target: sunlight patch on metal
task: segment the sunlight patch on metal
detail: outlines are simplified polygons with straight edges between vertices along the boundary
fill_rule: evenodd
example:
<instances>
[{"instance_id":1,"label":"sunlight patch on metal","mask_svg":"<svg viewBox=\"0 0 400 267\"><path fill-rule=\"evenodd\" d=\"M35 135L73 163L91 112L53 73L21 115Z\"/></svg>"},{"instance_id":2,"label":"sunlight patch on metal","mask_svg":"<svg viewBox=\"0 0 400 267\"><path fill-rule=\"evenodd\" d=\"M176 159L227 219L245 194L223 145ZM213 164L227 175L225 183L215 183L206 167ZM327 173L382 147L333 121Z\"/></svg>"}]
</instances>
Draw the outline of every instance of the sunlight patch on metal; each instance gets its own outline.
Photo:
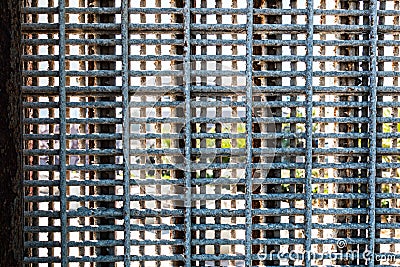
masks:
<instances>
[{"instance_id":1,"label":"sunlight patch on metal","mask_svg":"<svg viewBox=\"0 0 400 267\"><path fill-rule=\"evenodd\" d=\"M400 265L400 148L399 77L400 0L249 0L245 1L231 0L35 0L23 2L23 59L25 207L25 266L371 266Z\"/></svg>"}]
</instances>

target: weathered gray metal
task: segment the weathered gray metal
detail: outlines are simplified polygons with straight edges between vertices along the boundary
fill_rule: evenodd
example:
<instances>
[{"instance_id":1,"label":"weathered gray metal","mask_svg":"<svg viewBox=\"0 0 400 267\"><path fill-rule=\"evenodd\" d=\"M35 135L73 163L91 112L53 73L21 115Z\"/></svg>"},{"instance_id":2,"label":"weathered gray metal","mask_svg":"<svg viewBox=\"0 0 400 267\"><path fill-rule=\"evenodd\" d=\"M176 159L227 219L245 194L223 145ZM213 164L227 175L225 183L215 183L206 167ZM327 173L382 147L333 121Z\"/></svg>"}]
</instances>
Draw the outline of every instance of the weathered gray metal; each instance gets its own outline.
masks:
<instances>
[{"instance_id":1,"label":"weathered gray metal","mask_svg":"<svg viewBox=\"0 0 400 267\"><path fill-rule=\"evenodd\" d=\"M396 139L400 138L399 123L398 51L391 53L385 47L399 47L399 4L396 0L391 11L385 1L336 1L336 9L324 0L271 0L223 1L155 0L155 7L144 1L122 0L119 7L112 1L81 1L78 7L65 0L56 3L49 1L46 8L35 2L21 8L27 20L22 24L25 66L23 70L25 162L25 200L26 264L35 266L39 263L60 263L63 267L79 261L80 266L115 266L117 262L127 266L237 266L297 264L308 266L331 264L376 266L383 264L373 256L385 256L390 244L390 255L396 255L398 219L399 150ZM338 259L334 253L345 255L344 248L358 252L347 259ZM366 251L372 253L367 257L361 254Z\"/></svg>"}]
</instances>

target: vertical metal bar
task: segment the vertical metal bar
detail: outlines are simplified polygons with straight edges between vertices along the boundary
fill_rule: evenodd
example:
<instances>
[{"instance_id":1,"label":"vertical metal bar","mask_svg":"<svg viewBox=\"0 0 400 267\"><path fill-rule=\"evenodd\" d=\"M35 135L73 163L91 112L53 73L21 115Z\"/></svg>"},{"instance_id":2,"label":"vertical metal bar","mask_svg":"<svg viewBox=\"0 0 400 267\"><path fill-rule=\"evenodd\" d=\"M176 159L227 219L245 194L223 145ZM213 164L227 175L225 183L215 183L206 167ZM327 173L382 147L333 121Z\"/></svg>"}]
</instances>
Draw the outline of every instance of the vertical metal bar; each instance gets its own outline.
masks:
<instances>
[{"instance_id":1,"label":"vertical metal bar","mask_svg":"<svg viewBox=\"0 0 400 267\"><path fill-rule=\"evenodd\" d=\"M252 89L253 79L252 61L253 47L253 0L248 0L247 2L246 43L246 134L247 132L246 141L246 163L245 176L246 180L245 203L245 209L246 207L245 216L246 227L245 236L245 266L252 266L252 167L252 128L252 111L253 107L252 103L253 93Z\"/></svg>"},{"instance_id":2,"label":"vertical metal bar","mask_svg":"<svg viewBox=\"0 0 400 267\"><path fill-rule=\"evenodd\" d=\"M184 78L185 110L185 181L185 267L191 267L191 219L191 209L192 203L191 196L192 192L191 185L191 180L192 174L191 169L191 136L192 134L191 123L191 64L190 60L191 50L191 34L190 30L191 16L190 14L191 0L186 0L183 8L184 16Z\"/></svg>"},{"instance_id":3,"label":"vertical metal bar","mask_svg":"<svg viewBox=\"0 0 400 267\"><path fill-rule=\"evenodd\" d=\"M373 27L386 24L386 17L384 14L380 15L376 15L376 20L372 23L372 19L375 15L373 14L379 10L385 10L391 1L383 0L376 1L375 9L371 8L370 16L371 18L371 30L370 35L372 35ZM387 183L375 185L375 188L367 188L370 189L375 189L374 196L371 195L372 200L376 202L371 203L369 197L368 200L371 209L383 208L382 199L376 199L376 195L385 192L388 185ZM376 118L374 121L376 129L376 134L385 132L386 125L384 123L375 121L379 118L384 117L384 108L375 106L376 112ZM385 56L385 46L376 44L376 45L372 39L370 44L371 50L375 47L377 48L370 52L375 52L375 54L371 54L371 59ZM385 83L385 77L379 76L376 73L376 82L374 85L370 79L370 86L375 85L377 90L384 87ZM375 67L377 72L381 72L385 71L385 62L376 60L376 64L373 65L371 60L371 66ZM369 221L369 226L373 227L373 224L380 224L385 222L383 216L375 214L374 221L373 223ZM386 146L383 138L376 136L375 138L375 148L382 148ZM373 236L374 240L385 236L385 232L380 229L375 229ZM376 28L376 42L385 40L387 35L383 32L379 32ZM375 241L375 244L373 254L379 254L387 251L382 251L383 246L382 246ZM384 156L376 151L375 164L384 162ZM381 168L375 168L375 177L382 177L386 171ZM376 103L382 102L385 100L383 94L378 94L376 91ZM372 87L370 87L370 92L369 96L371 105L372 103ZM373 258L374 264L379 265L382 263L377 259ZM371 142L372 135L370 133L369 140ZM373 71L371 67L371 78L373 77L372 73ZM372 113L371 107L369 105L370 113ZM372 229L368 228L369 232ZM369 241L367 246L370 246ZM370 131L372 126L370 124Z\"/></svg>"},{"instance_id":4,"label":"vertical metal bar","mask_svg":"<svg viewBox=\"0 0 400 267\"><path fill-rule=\"evenodd\" d=\"M366 182L354 187L353 192L360 192L364 194L368 194L368 182ZM367 238L367 229L360 229L358 234L355 228L353 236L355 235L362 238ZM362 47L362 55L368 57L370 56L370 47L368 43ZM359 128L360 132L365 133L369 132L369 122L361 124ZM362 224L367 224L368 218L368 213L359 216L360 218L356 221ZM368 204L368 199L359 199L359 207L367 210ZM368 106L361 108L361 117L369 117L369 107ZM370 62L366 61L361 64L362 71L370 71ZM369 142L368 138L362 138L361 141L361 148L369 148ZM370 83L370 77L366 76L367 77L362 77L362 86L368 87ZM361 254L368 250L368 244L360 244L358 251ZM368 177L369 173L368 168L363 168L360 172L359 177ZM367 92L362 94L361 98L363 103L368 103L369 99L369 92ZM364 153L360 158L360 162L367 163L369 160L368 153ZM363 17L363 25L370 25L370 17L368 13L367 15ZM370 1L364 1L363 6L363 10L370 10ZM363 40L370 40L369 32L363 33ZM360 260L356 263L360 265L364 265L367 261L364 259L358 259Z\"/></svg>"},{"instance_id":5,"label":"vertical metal bar","mask_svg":"<svg viewBox=\"0 0 400 267\"><path fill-rule=\"evenodd\" d=\"M398 143L399 139L393 136L391 144L393 149L399 149ZM392 123L391 132L393 133L397 133L399 128L400 123ZM397 198L392 198L390 201L390 208L398 208ZM393 107L391 113L393 118L398 117L399 111L398 107ZM391 193L397 193L398 191L397 187L397 183L391 183ZM400 50L398 45L393 48L393 56L398 57ZM390 245L390 253L395 254L397 245L395 242ZM392 62L393 71L398 72L399 70L399 62ZM400 0L394 0L394 10L400 10ZM400 16L394 16L393 21L393 25L399 26ZM396 177L398 172L398 168L393 167L391 170L391 177ZM396 229L391 227L390 232L390 238L396 238ZM396 223L398 216L395 214L390 216L390 223ZM398 87L399 85L399 77L393 77L393 86ZM393 155L391 163L398 163L400 158L398 155ZM392 95L392 102L399 102L400 100L399 95ZM399 33L393 33L393 39L399 42Z\"/></svg>"},{"instance_id":6,"label":"vertical metal bar","mask_svg":"<svg viewBox=\"0 0 400 267\"><path fill-rule=\"evenodd\" d=\"M23 130L22 125L21 69L21 44L21 27L21 1L14 0L0 1L0 42L1 46L0 63L0 176L0 230L0 266L11 266L22 267L24 247L23 236L23 174L22 151L23 144L22 135Z\"/></svg>"},{"instance_id":7,"label":"vertical metal bar","mask_svg":"<svg viewBox=\"0 0 400 267\"><path fill-rule=\"evenodd\" d=\"M203 137L200 141L200 149L207 148L207 139ZM200 14L200 23L206 25L207 23L207 14ZM207 133L207 123L200 123L200 133ZM206 254L206 246L201 244L198 248L199 255ZM203 106L200 110L200 117L207 117L207 108ZM207 55L207 45L202 45L200 48L201 55ZM207 209L207 200L200 200L200 209ZM206 239L206 230L199 230L199 239ZM207 185L201 185L199 194L206 194L207 190ZM203 60L200 64L201 70L207 70L207 61ZM200 171L200 178L207 178L207 171L208 170L204 169ZM200 224L206 224L207 220L206 216L201 216L199 219ZM200 8L207 8L207 0L201 0L200 4ZM207 86L207 77L201 77L201 86ZM207 40L207 34L204 33L200 35L202 40ZM199 267L203 267L206 266L204 261L199 261ZM199 101L207 101L207 96L201 96ZM200 156L200 162L205 163L208 161Z\"/></svg>"},{"instance_id":8,"label":"vertical metal bar","mask_svg":"<svg viewBox=\"0 0 400 267\"><path fill-rule=\"evenodd\" d=\"M50 123L48 130L48 134L55 134L55 125ZM48 165L54 165L56 161L55 160L55 156L48 156ZM54 118L55 116L54 108L48 109L48 118ZM48 65L50 70L55 70L55 64L54 60L49 60ZM48 46L47 54L54 55L55 51L54 46ZM55 218L48 218L48 226L55 226ZM48 248L48 253L47 251L49 257L54 257L54 247L50 247L52 248ZM48 149L54 149L54 145L55 141L53 140L49 140L48 145ZM55 77L49 77L49 86L54 86ZM48 209L52 211L55 207L55 202L49 202ZM54 14L48 16L48 23L54 23ZM54 241L54 233L48 233L48 241ZM48 180L54 180L54 171L49 172ZM54 188L52 185L49 189L49 195L54 195ZM54 7L54 0L48 1L48 6ZM48 97L49 102L55 102L55 97ZM54 39L54 34L48 34L48 39ZM48 263L49 267L53 265L52 263Z\"/></svg>"},{"instance_id":9,"label":"vertical metal bar","mask_svg":"<svg viewBox=\"0 0 400 267\"><path fill-rule=\"evenodd\" d=\"M376 216L375 204L376 190L375 192L376 180L377 140L377 125L376 121L377 117L377 46L378 32L377 27L378 23L377 12L377 0L372 0L372 3L370 7L371 25L370 42L371 40L371 61L370 92L370 127L369 131L370 145L369 155L370 161L368 182L369 196L368 198L369 202L369 222L368 226L369 234L369 245L368 247L371 257L368 262L368 266L371 267L375 266L374 256L375 250L375 214Z\"/></svg>"},{"instance_id":10,"label":"vertical metal bar","mask_svg":"<svg viewBox=\"0 0 400 267\"><path fill-rule=\"evenodd\" d=\"M155 180L161 181L163 175L161 169L157 169L155 172ZM163 125L162 123L156 123L155 125L156 133L161 135L162 131ZM160 149L162 146L162 138L156 138L155 143L156 149ZM157 256L162 255L162 250L163 246L159 245L155 247L155 253ZM155 50L155 55L162 55L162 45L156 45ZM155 208L161 210L165 204L162 201L156 200ZM154 64L156 70L162 70L162 61L157 60ZM162 240L162 230L157 230L154 237L158 240ZM162 14L155 14L155 23L162 23ZM156 117L158 118L162 117L162 107L156 107ZM162 164L162 155L155 155L155 164ZM158 87L162 87L162 77L157 76L155 82ZM161 195L162 191L162 186L158 184L156 186L156 195ZM155 224L162 225L162 217L160 216L155 218ZM156 8L160 8L162 3L161 4L161 0L156 0L155 3ZM157 103L163 101L162 96L158 96L156 99ZM156 40L161 40L162 36L159 32L156 36ZM161 267L162 261L157 261L155 267Z\"/></svg>"},{"instance_id":11,"label":"vertical metal bar","mask_svg":"<svg viewBox=\"0 0 400 267\"><path fill-rule=\"evenodd\" d=\"M298 191L302 192L303 186L299 186L295 184L289 184L289 192L295 195ZM299 141L295 138L290 138L289 145L292 148L297 148ZM291 107L290 110L290 117L297 117L298 107ZM290 132L294 134L297 130L298 125L295 121L295 123L290 123ZM299 51L296 45L290 47L290 51L291 55L298 55ZM297 71L297 61L291 61L290 64L290 71ZM298 6L297 0L290 0L290 8L297 10ZM289 232L289 239L296 239L296 230L292 228ZM290 86L297 86L297 77L290 77ZM297 15L291 15L291 24L298 24ZM296 223L296 216L289 216L289 223L294 224ZM289 200L290 208L295 208L297 200ZM291 34L291 40L298 40L298 35L296 32ZM297 101L299 95L290 95L290 101ZM290 177L296 177L296 169L290 169ZM294 259L289 259L288 265L292 266L296 265ZM288 251L294 251L296 246L291 244L288 248ZM289 160L296 163L297 155L293 155ZM261 177L267 177L264 175Z\"/></svg>"},{"instance_id":12,"label":"vertical metal bar","mask_svg":"<svg viewBox=\"0 0 400 267\"><path fill-rule=\"evenodd\" d=\"M61 267L68 267L68 243L67 220L67 199L66 195L67 186L66 155L66 109L66 70L65 72L66 64L65 53L66 47L66 39L65 26L66 22L65 5L65 0L59 0L59 50L59 109L60 125L59 129L60 135L60 149L59 153L60 175L60 210L61 232Z\"/></svg>"},{"instance_id":13,"label":"vertical metal bar","mask_svg":"<svg viewBox=\"0 0 400 267\"><path fill-rule=\"evenodd\" d=\"M123 151L123 185L123 210L124 232L124 266L129 267L130 265L131 244L130 231L130 175L130 124L129 91L129 73L130 65L128 57L129 55L129 14L128 10L129 6L129 0L122 0L121 7L121 25L122 47L122 105L123 105L122 109L123 123L122 127L123 131L122 139Z\"/></svg>"},{"instance_id":14,"label":"vertical metal bar","mask_svg":"<svg viewBox=\"0 0 400 267\"><path fill-rule=\"evenodd\" d=\"M314 11L313 0L307 0L307 28L306 51L307 52L306 59L306 114L306 137L305 178L305 195L306 193L305 207L305 267L311 267L311 243L312 235L311 237L312 219L312 167L313 129L312 117L313 95L313 23Z\"/></svg>"},{"instance_id":15,"label":"vertical metal bar","mask_svg":"<svg viewBox=\"0 0 400 267\"><path fill-rule=\"evenodd\" d=\"M326 117L326 110L324 106L320 106L318 117ZM325 148L325 138L318 138L318 148ZM322 134L326 132L326 123L319 123L319 130ZM321 44L319 52L321 56L326 56L326 47ZM318 208L325 208L325 199L318 199ZM322 76L319 79L319 86L326 86L326 78ZM319 244L317 248L317 253L322 255L324 248L324 244ZM326 71L326 63L322 60L319 65L319 69L322 71ZM320 20L320 25L325 25L327 19L326 15L321 15ZM325 177L327 170L322 167L319 171L319 177ZM318 233L317 238L322 239L324 235L324 229L318 229ZM321 0L319 8L322 9L326 9L326 0ZM328 186L321 183L318 188L318 192L324 192L325 186ZM320 224L324 223L324 215L318 215L318 223ZM318 163L323 163L327 157L323 155L319 156ZM326 100L325 94L320 94L319 98L320 102L325 102ZM321 32L320 36L320 40L326 40L326 34ZM323 265L323 259L319 259L316 261L316 265Z\"/></svg>"}]
</instances>

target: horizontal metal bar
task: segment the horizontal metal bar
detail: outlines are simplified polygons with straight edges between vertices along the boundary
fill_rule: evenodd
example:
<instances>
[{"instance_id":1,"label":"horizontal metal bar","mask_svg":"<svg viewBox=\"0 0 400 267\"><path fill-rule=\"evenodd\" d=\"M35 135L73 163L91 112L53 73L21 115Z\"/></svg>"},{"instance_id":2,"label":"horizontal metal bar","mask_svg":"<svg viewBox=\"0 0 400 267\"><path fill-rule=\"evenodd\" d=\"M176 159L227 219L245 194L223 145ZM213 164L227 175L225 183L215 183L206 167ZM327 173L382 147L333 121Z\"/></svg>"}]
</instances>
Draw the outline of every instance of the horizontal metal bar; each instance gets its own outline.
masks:
<instances>
[{"instance_id":1,"label":"horizontal metal bar","mask_svg":"<svg viewBox=\"0 0 400 267\"><path fill-rule=\"evenodd\" d=\"M64 58L68 61L122 61L122 55L68 55ZM370 58L365 56L313 56L312 59L317 62L352 62L354 61L369 62ZM132 61L166 61L183 60L183 56L177 55L147 55L143 56L135 55L129 55L128 59ZM245 61L245 56L215 55L193 55L190 60L197 61L212 61L216 60L227 61ZM305 56L298 56L294 55L288 56L271 56L267 55L265 56L253 56L254 61L255 60L270 62L274 62L297 61L301 62L305 60ZM25 61L58 61L59 57L58 55L23 55L22 58ZM377 56L377 62L400 62L400 57L396 56Z\"/></svg>"},{"instance_id":2,"label":"horizontal metal bar","mask_svg":"<svg viewBox=\"0 0 400 267\"><path fill-rule=\"evenodd\" d=\"M121 89L119 86L71 86L66 88L67 94L82 95L107 94L120 93ZM151 94L160 95L158 94L172 95L178 93L182 93L182 87L178 86L145 86L141 87L133 86L129 86L129 93L134 93L139 96ZM345 87L333 86L329 87L315 86L315 94L321 93L340 94L351 95L369 92L369 88L364 86L349 86ZM241 94L245 92L244 87L240 86L223 86L208 85L210 86L193 86L192 88L193 94L202 93L216 94L225 93L232 94L233 91L237 94ZM254 95L260 94L295 93L304 93L304 86L271 86L267 87L261 86L253 86ZM32 95L39 94L46 96L50 96L58 93L58 86L22 86L23 93ZM390 93L394 95L400 95L400 88L391 86L383 86L377 88L379 96L385 93Z\"/></svg>"},{"instance_id":3,"label":"horizontal metal bar","mask_svg":"<svg viewBox=\"0 0 400 267\"><path fill-rule=\"evenodd\" d=\"M95 31L99 33L103 31L108 32L120 32L120 24L112 23L94 23L90 24L74 23L67 23L65 26L66 33L70 33L91 32ZM183 25L178 23L160 24L129 24L129 31L153 31L157 32L164 31L172 31L183 30ZM23 23L21 26L23 31L40 32L53 33L58 31L58 23Z\"/></svg>"},{"instance_id":4,"label":"horizontal metal bar","mask_svg":"<svg viewBox=\"0 0 400 267\"><path fill-rule=\"evenodd\" d=\"M191 181L193 185L205 185L209 184L218 185L243 185L245 182L244 178L236 178L197 178ZM364 178L312 178L312 184L367 184L367 177ZM76 180L67 180L67 186L119 186L123 184L120 180L88 180L84 181ZM159 179L157 180L148 178L146 179L131 179L131 185L183 185L183 179ZM304 178L269 178L261 179L254 178L253 184L257 185L268 184L304 184ZM59 186L59 180L24 180L24 186ZM395 184L400 182L400 178L387 178L377 177L377 184L382 184L386 183L391 184Z\"/></svg>"},{"instance_id":5,"label":"horizontal metal bar","mask_svg":"<svg viewBox=\"0 0 400 267\"><path fill-rule=\"evenodd\" d=\"M68 226L67 228L68 232L102 232L119 231L123 231L124 228L120 225L97 225L95 226ZM162 230L181 230L183 229L181 225L168 225L164 224L158 225L142 225L132 224L129 228L133 231L138 231L145 230L149 231ZM50 233L51 232L58 232L61 228L57 226L25 226L24 231L33 233L33 232L37 233L44 232Z\"/></svg>"},{"instance_id":6,"label":"horizontal metal bar","mask_svg":"<svg viewBox=\"0 0 400 267\"><path fill-rule=\"evenodd\" d=\"M121 7L90 7L92 8L65 7L65 13L70 14L112 14L121 13ZM247 8L190 8L190 12L194 14L207 14L230 15L236 14L239 15L243 15L247 13ZM149 8L144 7L142 8L128 8L128 13L131 14L183 14L183 8ZM284 9L258 8L253 11L255 15L307 15L307 9ZM370 14L368 10L364 10L324 9L314 9L314 15L331 15L354 16L367 16ZM24 14L58 14L58 7L23 7L21 11ZM391 16L400 15L399 10L378 10L377 13L380 16Z\"/></svg>"},{"instance_id":7,"label":"horizontal metal bar","mask_svg":"<svg viewBox=\"0 0 400 267\"><path fill-rule=\"evenodd\" d=\"M364 46L368 46L372 43L368 40L313 40L313 45L318 46L348 46L353 47ZM117 39L66 39L66 45L99 45L110 46L121 45L121 40ZM194 39L190 41L192 45L207 46L218 45L229 46L234 45L243 46L247 43L242 39L235 40L223 39ZM130 39L128 44L133 45L183 45L183 40L175 39ZM253 40L253 45L258 46L275 46L279 45L290 46L305 46L305 40ZM22 39L22 45L51 45L58 46L58 39ZM377 43L380 46L400 46L400 40L378 40Z\"/></svg>"},{"instance_id":8,"label":"horizontal metal bar","mask_svg":"<svg viewBox=\"0 0 400 267\"><path fill-rule=\"evenodd\" d=\"M241 156L245 155L245 149L233 148L192 148L191 151L193 155L200 156L198 155L207 156ZM345 148L314 148L312 150L314 155L345 155L349 154L353 155L368 154L369 150L365 148L343 149ZM273 155L286 154L301 155L305 153L305 148L259 148L253 150L254 155ZM70 155L122 155L122 149L67 149L65 154ZM129 154L138 156L145 155L149 156L160 155L165 155L170 156L183 154L183 149L149 149L145 150L135 149L131 149ZM58 149L33 149L29 150L24 150L24 154L33 156L50 155L58 155L59 151ZM377 153L384 155L400 155L400 148L377 148ZM74 138L66 138L70 140ZM213 138L219 138L214 136ZM58 140L56 137L54 140Z\"/></svg>"},{"instance_id":9,"label":"horizontal metal bar","mask_svg":"<svg viewBox=\"0 0 400 267\"><path fill-rule=\"evenodd\" d=\"M65 25L66 33L78 33L94 31L99 33L103 32L116 33L120 31L120 24L112 23L80 24L76 23L68 23ZM246 29L246 24L191 24L191 30L193 33L212 32L231 32L244 33ZM292 33L299 32L306 32L307 28L307 25L284 24L253 24L255 33L262 32L266 33L271 32L288 32ZM370 26L362 25L314 25L313 27L315 33L337 32L338 33L348 32L363 33L370 31ZM183 24L174 23L168 24L133 24L129 24L129 31L169 32L174 31L183 31ZM56 33L58 30L58 23L22 23L22 32L37 32ZM394 33L400 31L400 26L386 25L378 25L378 31L385 33Z\"/></svg>"},{"instance_id":10,"label":"horizontal metal bar","mask_svg":"<svg viewBox=\"0 0 400 267\"><path fill-rule=\"evenodd\" d=\"M123 246L123 240L98 240L94 241L68 241L68 247L96 247L119 246ZM130 243L134 246L158 245L182 245L184 241L180 240L142 240L144 241L136 240L131 240ZM60 246L60 242L56 241L32 241L28 242L25 242L25 247L30 248L40 247L43 248L57 247Z\"/></svg>"},{"instance_id":11,"label":"horizontal metal bar","mask_svg":"<svg viewBox=\"0 0 400 267\"><path fill-rule=\"evenodd\" d=\"M103 208L95 209L91 209L82 207L75 211L73 210L66 211L69 218L84 217L112 217L116 219L122 218L122 209L107 209ZM131 209L130 213L132 218L151 217L183 216L183 211L176 209L172 210L162 209L154 210L156 209ZM234 210L230 209L199 209L193 208L192 210L193 216L218 216L225 217L238 216L243 217L245 214L245 210L241 209ZM315 215L358 215L367 214L367 208L340 208L334 209L332 208L324 209L317 208L312 210ZM257 216L268 215L303 215L305 211L303 209L291 208L283 208L279 209L261 209L253 210L253 215ZM25 211L25 217L44 217L55 218L59 217L59 211L35 210L37 211ZM376 214L383 215L397 214L400 209L390 208L376 208Z\"/></svg>"},{"instance_id":12,"label":"horizontal metal bar","mask_svg":"<svg viewBox=\"0 0 400 267\"><path fill-rule=\"evenodd\" d=\"M69 262L97 262L95 263L103 262L108 262L112 263L119 262L123 262L125 256L100 256L92 257L88 256L76 257L69 256L68 259ZM131 256L130 259L132 261L170 261L174 260L175 261L184 259L182 255L163 256L150 256L146 255L144 256ZM24 260L25 263L56 263L61 262L61 258L57 257L25 257Z\"/></svg>"},{"instance_id":13,"label":"horizontal metal bar","mask_svg":"<svg viewBox=\"0 0 400 267\"><path fill-rule=\"evenodd\" d=\"M100 39L66 39L66 45L94 45L109 46L122 45L121 40L119 39L104 39L98 38ZM131 39L127 41L131 45L143 45L141 44L150 45L183 45L183 40L175 39L148 39L144 40L140 39ZM28 45L58 45L58 39L23 39L21 44Z\"/></svg>"},{"instance_id":14,"label":"horizontal metal bar","mask_svg":"<svg viewBox=\"0 0 400 267\"><path fill-rule=\"evenodd\" d=\"M70 140L77 139L98 140L117 139L121 139L122 135L118 133L112 134L105 134L100 133L96 134L67 134L66 138ZM315 133L313 138L317 139L321 138L326 139L338 138L353 139L364 139L369 137L368 133ZM198 139L206 138L211 139L228 139L245 138L246 134L213 133L212 133L193 133L191 138ZM154 133L138 134L133 133L129 135L131 139L178 139L183 138L183 134L176 134L166 133L158 134ZM305 134L303 133L283 133L277 132L275 133L252 133L253 137L259 139L284 138L304 138ZM59 134L24 134L24 140L59 140ZM400 138L400 133L378 133L377 138ZM393 153L398 150L392 149L387 150L382 148L381 153ZM275 122L271 120L265 120L265 122ZM283 120L277 120L277 122L286 122ZM324 153L322 149L320 153ZM103 123L103 120L98 123ZM151 120L145 122L151 122ZM237 122L242 122L238 120ZM86 123L90 124L91 122ZM220 121L216 123L222 122Z\"/></svg>"},{"instance_id":15,"label":"horizontal metal bar","mask_svg":"<svg viewBox=\"0 0 400 267\"><path fill-rule=\"evenodd\" d=\"M306 197L302 194L297 194L282 193L278 194L253 194L253 200L279 200L283 201L294 200L304 200ZM116 195L100 195L98 196L67 196L67 201L70 202L95 201L114 202L123 200L122 196ZM192 198L194 201L201 200L244 200L244 194L229 195L227 194L193 194ZM368 194L355 193L337 194L315 194L315 193L310 196L314 199L368 199ZM156 199L161 201L164 200L183 200L183 195L162 195L158 194L154 195L147 195L143 194L141 195L130 195L130 201L150 201ZM60 201L60 196L25 196L24 199L29 202L56 202ZM382 193L376 195L376 199L397 199L400 194L390 193Z\"/></svg>"},{"instance_id":16,"label":"horizontal metal bar","mask_svg":"<svg viewBox=\"0 0 400 267\"><path fill-rule=\"evenodd\" d=\"M91 7L87 8L67 7L65 9L65 13L70 14L114 14L121 13L121 7ZM128 11L130 13L153 14L182 14L183 12L182 8L129 8ZM58 14L58 7L25 7L21 10L23 14Z\"/></svg>"},{"instance_id":17,"label":"horizontal metal bar","mask_svg":"<svg viewBox=\"0 0 400 267\"><path fill-rule=\"evenodd\" d=\"M122 55L68 55L64 58L68 61L122 61ZM132 61L149 61L153 60L164 61L178 60L182 60L184 57L176 55L153 55L141 56L131 55L127 58ZM57 61L59 57L58 55L25 55L21 57L25 61Z\"/></svg>"},{"instance_id":18,"label":"horizontal metal bar","mask_svg":"<svg viewBox=\"0 0 400 267\"><path fill-rule=\"evenodd\" d=\"M118 164L98 164L94 165L67 165L67 170L74 171L81 171L85 170L90 171L121 170L122 165ZM243 169L246 165L243 163L227 163L217 164L213 163L209 164L201 163L193 164L193 170L200 170L207 169L211 170L216 169ZM304 163L256 163L250 165L256 169L304 169ZM312 166L316 169L324 168L347 169L365 169L368 163L316 163ZM160 169L169 170L180 169L185 166L181 164L172 165L174 164L131 164L129 168L136 170L143 170L151 168L154 169ZM24 165L24 171L54 171L58 170L59 165ZM376 163L378 169L400 168L400 163Z\"/></svg>"},{"instance_id":19,"label":"horizontal metal bar","mask_svg":"<svg viewBox=\"0 0 400 267\"><path fill-rule=\"evenodd\" d=\"M66 71L66 75L72 77L111 77L122 76L121 71L95 70L97 71ZM313 74L316 77L365 77L371 74L369 71L314 71ZM234 76L238 77L245 76L245 71L231 71L225 70L219 71L207 70L209 71L199 70L193 70L190 72L191 76L200 77L215 76L224 77L222 76L230 77ZM254 77L305 77L307 74L303 71L254 71ZM167 70L161 70L159 71L130 71L129 74L132 77L155 76L183 76L183 71ZM58 76L58 71L26 70L22 72L23 77L49 77ZM386 71L378 71L377 73L379 77L392 77L399 76L400 72Z\"/></svg>"},{"instance_id":20,"label":"horizontal metal bar","mask_svg":"<svg viewBox=\"0 0 400 267\"><path fill-rule=\"evenodd\" d=\"M68 118L70 119L66 119L66 123L69 124L119 124L121 123L121 119L117 118L100 118L86 119L82 119ZM56 118L27 118L23 120L25 124L59 124L60 119Z\"/></svg>"},{"instance_id":21,"label":"horizontal metal bar","mask_svg":"<svg viewBox=\"0 0 400 267\"><path fill-rule=\"evenodd\" d=\"M115 108L122 107L122 103L120 102L108 102L102 101L104 102L67 102L66 105L67 108ZM23 107L30 108L57 108L59 107L59 103L57 102L23 102Z\"/></svg>"}]
</instances>

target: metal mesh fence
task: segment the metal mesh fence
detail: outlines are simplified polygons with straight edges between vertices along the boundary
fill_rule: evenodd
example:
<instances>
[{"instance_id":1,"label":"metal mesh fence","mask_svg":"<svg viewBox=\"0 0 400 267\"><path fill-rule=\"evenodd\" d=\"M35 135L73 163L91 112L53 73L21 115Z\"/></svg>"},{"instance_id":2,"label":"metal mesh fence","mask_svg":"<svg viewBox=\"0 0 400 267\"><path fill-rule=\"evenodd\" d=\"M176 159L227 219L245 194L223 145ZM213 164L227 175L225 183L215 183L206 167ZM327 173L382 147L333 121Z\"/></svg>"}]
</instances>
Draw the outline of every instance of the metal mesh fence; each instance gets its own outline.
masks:
<instances>
[{"instance_id":1,"label":"metal mesh fence","mask_svg":"<svg viewBox=\"0 0 400 267\"><path fill-rule=\"evenodd\" d=\"M399 164L400 117L399 108L399 61L400 1L309 0L63 0L30 0L23 3L23 58L25 205L25 266L367 266L400 265Z\"/></svg>"}]
</instances>

